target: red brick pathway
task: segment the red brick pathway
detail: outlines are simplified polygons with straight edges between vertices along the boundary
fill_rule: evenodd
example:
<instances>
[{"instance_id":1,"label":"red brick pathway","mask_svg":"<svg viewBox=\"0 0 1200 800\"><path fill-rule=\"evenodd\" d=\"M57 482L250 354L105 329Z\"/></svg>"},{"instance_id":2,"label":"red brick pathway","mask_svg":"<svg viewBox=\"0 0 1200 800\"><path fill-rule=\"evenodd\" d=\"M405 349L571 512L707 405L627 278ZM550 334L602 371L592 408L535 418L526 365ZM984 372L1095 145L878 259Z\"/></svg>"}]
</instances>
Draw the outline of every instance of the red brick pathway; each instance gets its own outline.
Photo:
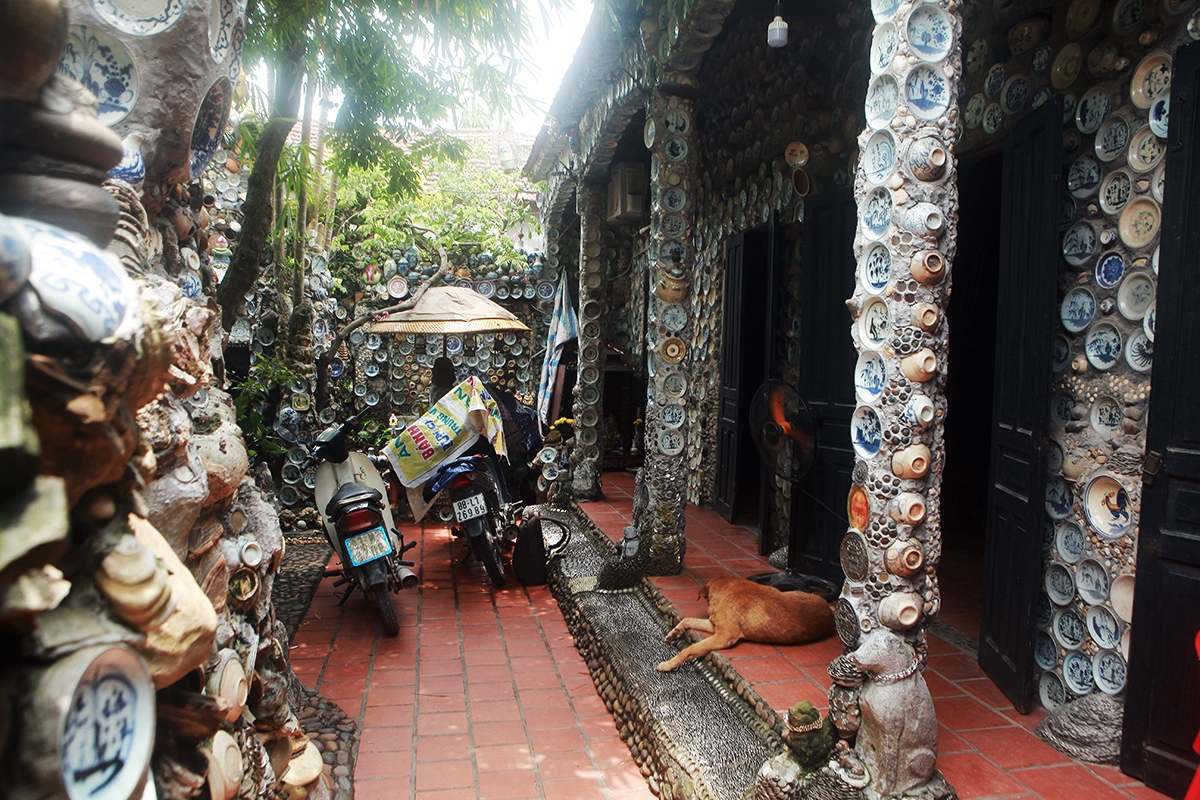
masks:
<instances>
[{"instance_id":1,"label":"red brick pathway","mask_svg":"<svg viewBox=\"0 0 1200 800\"><path fill-rule=\"evenodd\" d=\"M373 610L360 596L338 609L330 580L323 581L293 643L292 662L296 673L359 720L362 734L355 776L358 800L392 800L402 797L492 800L590 798L616 800L652 797L597 694L553 598L544 587L523 588L511 577L507 588L491 592L478 565L452 563L463 551L443 526L408 527L419 542L422 588L398 595L401 635L393 640L379 635ZM927 681L934 696L941 730L939 766L964 800L995 798L1042 798L1046 800L1164 800L1164 796L1113 769L1077 763L1041 743L1029 732L1045 713L1021 717L979 669L974 659L933 636ZM729 573L745 575L766 570L752 531L728 524L712 511L690 508L686 514L689 545L683 575L652 579L684 615L704 616L696 590L708 578ZM805 698L826 708L827 663L841 651L835 638L798 648L745 644L724 652L764 699L779 709ZM582 504L599 528L616 540L630 520L632 477L618 473L605 473L606 501ZM973 599L952 577L944 582L944 605L958 612L950 622L971 633Z\"/></svg>"}]
</instances>

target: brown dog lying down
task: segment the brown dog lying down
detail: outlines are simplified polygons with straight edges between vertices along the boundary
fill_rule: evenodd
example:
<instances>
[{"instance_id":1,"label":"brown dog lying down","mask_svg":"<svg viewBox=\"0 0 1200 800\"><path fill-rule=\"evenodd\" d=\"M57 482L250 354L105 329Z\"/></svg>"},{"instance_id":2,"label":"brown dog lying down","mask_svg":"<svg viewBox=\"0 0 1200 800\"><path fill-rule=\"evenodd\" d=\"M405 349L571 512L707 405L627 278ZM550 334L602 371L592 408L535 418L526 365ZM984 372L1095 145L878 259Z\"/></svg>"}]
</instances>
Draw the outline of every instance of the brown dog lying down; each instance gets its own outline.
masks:
<instances>
[{"instance_id":1,"label":"brown dog lying down","mask_svg":"<svg viewBox=\"0 0 1200 800\"><path fill-rule=\"evenodd\" d=\"M699 597L708 598L708 619L685 618L664 637L666 641L691 629L711 634L708 638L692 644L674 657L659 664L657 669L663 672L672 670L692 658L701 657L714 650L732 647L742 640L767 644L802 644L827 638L835 632L833 612L830 604L820 596L802 591L786 592L739 577L719 577L711 580L700 590Z\"/></svg>"}]
</instances>

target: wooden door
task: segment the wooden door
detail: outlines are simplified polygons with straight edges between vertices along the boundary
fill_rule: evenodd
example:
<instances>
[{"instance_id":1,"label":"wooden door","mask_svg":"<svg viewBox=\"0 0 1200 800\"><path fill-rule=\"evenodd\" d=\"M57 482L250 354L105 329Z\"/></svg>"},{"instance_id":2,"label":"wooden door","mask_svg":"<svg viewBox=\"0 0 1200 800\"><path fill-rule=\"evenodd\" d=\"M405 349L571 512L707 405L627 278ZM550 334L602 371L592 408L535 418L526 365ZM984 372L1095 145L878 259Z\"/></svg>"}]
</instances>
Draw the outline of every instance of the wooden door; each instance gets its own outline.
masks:
<instances>
[{"instance_id":1,"label":"wooden door","mask_svg":"<svg viewBox=\"0 0 1200 800\"><path fill-rule=\"evenodd\" d=\"M980 665L1022 714L1029 710L1036 684L1032 650L1036 629L1035 609L1041 583L1045 472L1041 452L1048 424L1051 371L1050 360L1056 313L1056 274L1058 263L1057 211L1061 170L1061 101L1048 102L1016 126L1005 141L1000 216L1000 239L996 359L979 658ZM950 409L950 413L969 413L969 409Z\"/></svg>"},{"instance_id":2,"label":"wooden door","mask_svg":"<svg viewBox=\"0 0 1200 800\"><path fill-rule=\"evenodd\" d=\"M743 285L744 234L738 233L726 241L722 350L720 375L717 455L718 475L714 508L726 519L732 521L735 506L739 457L742 392L740 386L741 320Z\"/></svg>"},{"instance_id":3,"label":"wooden door","mask_svg":"<svg viewBox=\"0 0 1200 800\"><path fill-rule=\"evenodd\" d=\"M801 324L798 354L799 364L798 389L806 402L817 426L817 454L812 468L793 490L789 544L789 567L838 582L844 579L840 566L839 543L847 528L844 513L855 456L851 445L850 420L856 406L853 375L856 356L849 332L851 318L844 302L854 293L855 269L853 243L857 220L857 208L850 190L835 190L807 198L801 250Z\"/></svg>"},{"instance_id":4,"label":"wooden door","mask_svg":"<svg viewBox=\"0 0 1200 800\"><path fill-rule=\"evenodd\" d=\"M1193 643L1200 627L1200 417L1195 410L1200 384L1195 362L1200 328L1200 196L1200 44L1190 44L1176 51L1172 83L1156 313L1154 357L1147 438L1147 457L1139 523L1134 612L1120 768L1165 794L1181 798L1198 766L1192 746L1200 729L1200 669Z\"/></svg>"}]
</instances>

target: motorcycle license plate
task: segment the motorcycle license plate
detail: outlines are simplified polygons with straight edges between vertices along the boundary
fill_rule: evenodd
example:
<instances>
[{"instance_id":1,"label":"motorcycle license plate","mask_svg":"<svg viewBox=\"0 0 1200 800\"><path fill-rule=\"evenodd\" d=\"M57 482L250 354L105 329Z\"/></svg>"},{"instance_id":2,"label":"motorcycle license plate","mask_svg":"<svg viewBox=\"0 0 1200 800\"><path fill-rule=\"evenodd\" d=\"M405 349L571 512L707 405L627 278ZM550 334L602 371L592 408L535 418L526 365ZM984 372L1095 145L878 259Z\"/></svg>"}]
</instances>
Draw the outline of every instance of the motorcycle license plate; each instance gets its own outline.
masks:
<instances>
[{"instance_id":1,"label":"motorcycle license plate","mask_svg":"<svg viewBox=\"0 0 1200 800\"><path fill-rule=\"evenodd\" d=\"M344 544L352 566L358 566L393 553L391 541L382 527L377 527L345 540Z\"/></svg>"},{"instance_id":2,"label":"motorcycle license plate","mask_svg":"<svg viewBox=\"0 0 1200 800\"><path fill-rule=\"evenodd\" d=\"M453 505L456 521L460 523L487 514L487 507L485 497L481 494L476 494L454 502Z\"/></svg>"}]
</instances>

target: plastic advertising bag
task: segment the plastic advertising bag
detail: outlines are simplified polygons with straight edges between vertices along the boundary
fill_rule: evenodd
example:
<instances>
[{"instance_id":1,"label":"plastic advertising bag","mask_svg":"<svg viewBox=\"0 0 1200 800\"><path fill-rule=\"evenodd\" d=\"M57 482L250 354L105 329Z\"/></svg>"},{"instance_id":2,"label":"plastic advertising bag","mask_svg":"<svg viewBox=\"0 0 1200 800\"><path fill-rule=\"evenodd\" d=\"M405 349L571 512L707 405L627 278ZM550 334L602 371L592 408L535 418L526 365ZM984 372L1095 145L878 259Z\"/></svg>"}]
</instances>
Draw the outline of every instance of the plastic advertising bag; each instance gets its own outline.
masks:
<instances>
[{"instance_id":1,"label":"plastic advertising bag","mask_svg":"<svg viewBox=\"0 0 1200 800\"><path fill-rule=\"evenodd\" d=\"M464 453L474 445L480 435L485 435L498 455L507 456L501 416L497 405L477 376L470 376L450 390L431 408L386 445L384 450L392 467L406 491L415 519L421 520L430 506L422 496L422 485L435 476L440 466Z\"/></svg>"}]
</instances>

